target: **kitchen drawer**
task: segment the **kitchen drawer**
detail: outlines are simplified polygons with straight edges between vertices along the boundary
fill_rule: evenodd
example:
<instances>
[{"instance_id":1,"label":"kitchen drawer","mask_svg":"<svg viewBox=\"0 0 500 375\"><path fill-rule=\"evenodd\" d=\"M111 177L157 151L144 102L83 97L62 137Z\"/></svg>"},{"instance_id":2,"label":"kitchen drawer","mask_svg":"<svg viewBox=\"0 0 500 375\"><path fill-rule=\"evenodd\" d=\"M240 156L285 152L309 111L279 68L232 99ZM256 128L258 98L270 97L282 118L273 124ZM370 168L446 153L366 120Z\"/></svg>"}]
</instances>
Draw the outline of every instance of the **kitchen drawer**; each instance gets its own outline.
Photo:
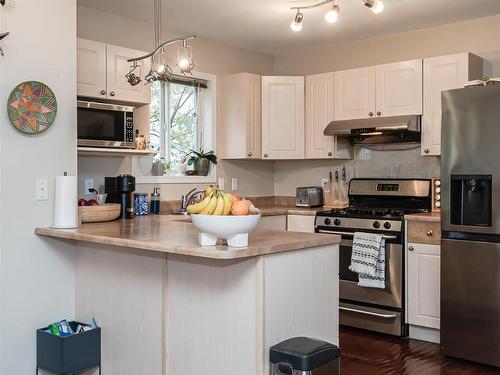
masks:
<instances>
[{"instance_id":1,"label":"kitchen drawer","mask_svg":"<svg viewBox=\"0 0 500 375\"><path fill-rule=\"evenodd\" d=\"M408 228L408 242L439 245L441 238L441 227L439 222L429 222L409 221L407 226Z\"/></svg>"}]
</instances>

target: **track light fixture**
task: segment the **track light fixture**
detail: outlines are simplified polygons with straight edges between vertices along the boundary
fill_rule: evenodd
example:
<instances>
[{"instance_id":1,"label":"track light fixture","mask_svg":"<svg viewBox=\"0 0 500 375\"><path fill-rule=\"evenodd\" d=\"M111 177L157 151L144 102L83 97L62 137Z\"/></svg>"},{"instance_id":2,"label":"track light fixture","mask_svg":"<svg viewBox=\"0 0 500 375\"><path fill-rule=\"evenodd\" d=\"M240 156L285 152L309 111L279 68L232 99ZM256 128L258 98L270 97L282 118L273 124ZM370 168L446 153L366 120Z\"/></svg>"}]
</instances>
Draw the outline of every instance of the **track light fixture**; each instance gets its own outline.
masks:
<instances>
[{"instance_id":1,"label":"track light fixture","mask_svg":"<svg viewBox=\"0 0 500 375\"><path fill-rule=\"evenodd\" d=\"M340 5L335 4L336 0L325 0L318 3L313 4L309 5L291 7L290 9L296 11L295 17L290 25L290 27L293 31L298 32L302 30L304 16L301 10L306 10L316 8L327 4L332 5L325 15L325 19L327 23L333 24L337 22L340 11ZM381 13L384 9L384 4L382 0L363 0L363 4L371 10L375 14Z\"/></svg>"}]
</instances>

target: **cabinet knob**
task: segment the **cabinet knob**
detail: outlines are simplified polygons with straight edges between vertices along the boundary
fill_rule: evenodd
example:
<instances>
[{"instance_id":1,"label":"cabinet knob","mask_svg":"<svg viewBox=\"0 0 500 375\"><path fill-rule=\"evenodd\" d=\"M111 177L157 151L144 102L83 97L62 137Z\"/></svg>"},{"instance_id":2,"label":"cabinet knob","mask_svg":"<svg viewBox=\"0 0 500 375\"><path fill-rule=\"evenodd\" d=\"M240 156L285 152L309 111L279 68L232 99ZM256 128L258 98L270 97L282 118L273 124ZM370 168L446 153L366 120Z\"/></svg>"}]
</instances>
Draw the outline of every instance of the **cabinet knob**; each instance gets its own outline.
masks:
<instances>
[{"instance_id":1,"label":"cabinet knob","mask_svg":"<svg viewBox=\"0 0 500 375\"><path fill-rule=\"evenodd\" d=\"M252 152L248 152L248 156L251 157L253 155Z\"/></svg>"},{"instance_id":2,"label":"cabinet knob","mask_svg":"<svg viewBox=\"0 0 500 375\"><path fill-rule=\"evenodd\" d=\"M100 93L102 95L106 95L106 90L101 90Z\"/></svg>"},{"instance_id":3,"label":"cabinet knob","mask_svg":"<svg viewBox=\"0 0 500 375\"><path fill-rule=\"evenodd\" d=\"M379 110L377 113L377 116L381 116L382 114Z\"/></svg>"},{"instance_id":4,"label":"cabinet knob","mask_svg":"<svg viewBox=\"0 0 500 375\"><path fill-rule=\"evenodd\" d=\"M410 251L414 251L414 249L415 251L414 246L409 246L408 249Z\"/></svg>"},{"instance_id":5,"label":"cabinet knob","mask_svg":"<svg viewBox=\"0 0 500 375\"><path fill-rule=\"evenodd\" d=\"M328 152L328 156L331 157L333 155L332 152Z\"/></svg>"},{"instance_id":6,"label":"cabinet knob","mask_svg":"<svg viewBox=\"0 0 500 375\"><path fill-rule=\"evenodd\" d=\"M372 117L373 117L374 113L373 115L373 112L369 112L369 116Z\"/></svg>"},{"instance_id":7,"label":"cabinet knob","mask_svg":"<svg viewBox=\"0 0 500 375\"><path fill-rule=\"evenodd\" d=\"M115 92L110 92L110 96L114 97L115 96Z\"/></svg>"},{"instance_id":8,"label":"cabinet knob","mask_svg":"<svg viewBox=\"0 0 500 375\"><path fill-rule=\"evenodd\" d=\"M430 150L426 148L425 150L424 148L424 153L428 154L430 151Z\"/></svg>"},{"instance_id":9,"label":"cabinet knob","mask_svg":"<svg viewBox=\"0 0 500 375\"><path fill-rule=\"evenodd\" d=\"M430 229L427 233L427 236L432 236L433 235L433 231L431 230Z\"/></svg>"},{"instance_id":10,"label":"cabinet knob","mask_svg":"<svg viewBox=\"0 0 500 375\"><path fill-rule=\"evenodd\" d=\"M264 154L264 157L267 158L268 156L268 154Z\"/></svg>"}]
</instances>

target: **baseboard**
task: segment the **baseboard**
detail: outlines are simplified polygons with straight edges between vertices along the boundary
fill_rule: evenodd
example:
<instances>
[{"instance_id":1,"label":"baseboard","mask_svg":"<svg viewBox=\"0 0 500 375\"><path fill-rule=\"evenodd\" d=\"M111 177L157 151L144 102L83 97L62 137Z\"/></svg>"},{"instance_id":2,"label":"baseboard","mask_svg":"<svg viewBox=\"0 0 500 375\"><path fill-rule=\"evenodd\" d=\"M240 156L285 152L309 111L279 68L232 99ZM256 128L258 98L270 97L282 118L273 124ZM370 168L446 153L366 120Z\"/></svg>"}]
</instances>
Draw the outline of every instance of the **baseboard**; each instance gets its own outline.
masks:
<instances>
[{"instance_id":1,"label":"baseboard","mask_svg":"<svg viewBox=\"0 0 500 375\"><path fill-rule=\"evenodd\" d=\"M418 326L410 325L409 328L409 338L440 344L440 330L436 329Z\"/></svg>"}]
</instances>

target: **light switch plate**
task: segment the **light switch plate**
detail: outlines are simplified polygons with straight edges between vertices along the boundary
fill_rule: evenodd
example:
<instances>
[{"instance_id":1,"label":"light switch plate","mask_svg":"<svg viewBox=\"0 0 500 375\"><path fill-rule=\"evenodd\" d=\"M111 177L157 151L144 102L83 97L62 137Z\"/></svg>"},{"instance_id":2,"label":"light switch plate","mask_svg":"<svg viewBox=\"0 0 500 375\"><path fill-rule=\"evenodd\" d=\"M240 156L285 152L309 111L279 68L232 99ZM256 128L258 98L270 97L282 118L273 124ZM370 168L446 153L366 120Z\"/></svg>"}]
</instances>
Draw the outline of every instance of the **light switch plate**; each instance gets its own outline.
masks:
<instances>
[{"instance_id":1,"label":"light switch plate","mask_svg":"<svg viewBox=\"0 0 500 375\"><path fill-rule=\"evenodd\" d=\"M49 193L48 180L42 179L36 181L36 200L41 201L47 201L49 198Z\"/></svg>"},{"instance_id":2,"label":"light switch plate","mask_svg":"<svg viewBox=\"0 0 500 375\"><path fill-rule=\"evenodd\" d=\"M237 191L238 189L238 179L236 178L232 178L232 191Z\"/></svg>"},{"instance_id":3,"label":"light switch plate","mask_svg":"<svg viewBox=\"0 0 500 375\"><path fill-rule=\"evenodd\" d=\"M224 186L225 182L224 177L223 179L222 177L218 179L218 185L220 190L224 190Z\"/></svg>"},{"instance_id":4,"label":"light switch plate","mask_svg":"<svg viewBox=\"0 0 500 375\"><path fill-rule=\"evenodd\" d=\"M91 195L94 193L90 193L89 190L94 188L94 180L92 179L85 179L85 185L84 192L85 190L85 195Z\"/></svg>"}]
</instances>

